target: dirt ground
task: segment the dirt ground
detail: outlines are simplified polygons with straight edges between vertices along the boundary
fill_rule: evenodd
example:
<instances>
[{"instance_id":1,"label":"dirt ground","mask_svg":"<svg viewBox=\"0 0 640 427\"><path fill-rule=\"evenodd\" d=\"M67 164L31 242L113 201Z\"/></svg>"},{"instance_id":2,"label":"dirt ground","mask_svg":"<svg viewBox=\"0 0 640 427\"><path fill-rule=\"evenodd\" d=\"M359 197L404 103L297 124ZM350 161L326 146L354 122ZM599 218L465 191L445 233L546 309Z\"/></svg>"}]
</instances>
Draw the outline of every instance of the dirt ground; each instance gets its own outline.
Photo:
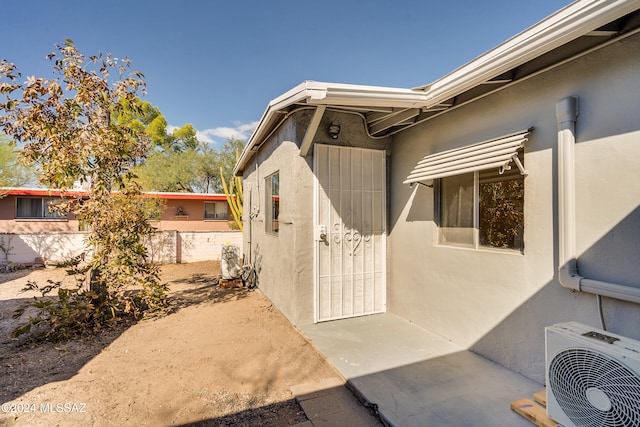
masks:
<instances>
[{"instance_id":1,"label":"dirt ground","mask_svg":"<svg viewBox=\"0 0 640 427\"><path fill-rule=\"evenodd\" d=\"M172 313L161 318L147 319L100 336L56 344L30 346L10 337L9 333L18 323L11 317L15 309L29 301L31 295L18 293L29 279L40 283L64 277L64 271L47 269L0 274L0 426L76 426L80 425L183 426L289 426L306 420L306 416L292 397L289 387L300 384L340 379L339 375L269 302L260 292L243 289L226 289L212 285L219 271L219 264L214 262L163 266L162 279L170 284L174 307Z\"/></svg>"}]
</instances>

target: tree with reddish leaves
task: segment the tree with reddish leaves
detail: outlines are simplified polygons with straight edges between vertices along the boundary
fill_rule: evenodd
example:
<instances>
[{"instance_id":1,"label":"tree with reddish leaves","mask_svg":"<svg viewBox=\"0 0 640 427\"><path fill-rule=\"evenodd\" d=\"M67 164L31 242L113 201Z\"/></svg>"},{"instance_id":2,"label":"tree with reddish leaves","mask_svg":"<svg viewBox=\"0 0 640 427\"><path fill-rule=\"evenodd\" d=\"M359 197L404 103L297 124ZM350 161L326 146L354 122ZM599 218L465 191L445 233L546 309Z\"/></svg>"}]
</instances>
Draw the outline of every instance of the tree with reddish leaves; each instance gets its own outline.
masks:
<instances>
[{"instance_id":1,"label":"tree with reddish leaves","mask_svg":"<svg viewBox=\"0 0 640 427\"><path fill-rule=\"evenodd\" d=\"M130 70L130 60L102 54L88 57L79 52L72 40L67 41L46 57L52 62L55 79L29 77L23 82L18 68L4 59L0 64L0 96L4 97L0 103L0 128L15 141L22 144L21 155L26 162L37 165L40 184L64 192L80 182L88 191L88 200L67 199L55 208L64 212L72 210L89 231L87 241L91 260L75 268L76 273L85 273L79 292L90 300L94 318L107 319L123 314L139 315L149 309L162 308L166 303L166 286L159 284L159 267L149 262L144 241L154 230L148 220L148 210L140 198L141 189L135 182L131 169L145 157L151 142L143 126L136 126L122 117L131 117L126 112L143 115L144 111L139 95L145 92L144 76L139 72ZM134 294L125 291L132 287L142 290Z\"/></svg>"}]
</instances>

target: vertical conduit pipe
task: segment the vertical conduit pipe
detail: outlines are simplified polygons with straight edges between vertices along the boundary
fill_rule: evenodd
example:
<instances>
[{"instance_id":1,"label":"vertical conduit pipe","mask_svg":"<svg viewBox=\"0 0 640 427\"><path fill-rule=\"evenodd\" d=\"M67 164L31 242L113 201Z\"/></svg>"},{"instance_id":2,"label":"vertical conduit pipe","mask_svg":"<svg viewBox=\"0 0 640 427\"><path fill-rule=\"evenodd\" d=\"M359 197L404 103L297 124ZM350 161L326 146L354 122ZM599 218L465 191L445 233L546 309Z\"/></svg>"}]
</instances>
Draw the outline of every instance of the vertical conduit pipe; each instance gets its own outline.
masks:
<instances>
[{"instance_id":1,"label":"vertical conduit pipe","mask_svg":"<svg viewBox=\"0 0 640 427\"><path fill-rule=\"evenodd\" d=\"M578 114L578 99L574 97L568 97L556 102L556 113L558 128L558 204L559 250L558 277L561 285L572 290L581 291L636 303L640 303L640 288L590 279L580 276L577 264L575 221L576 217L575 196L575 127Z\"/></svg>"},{"instance_id":2,"label":"vertical conduit pipe","mask_svg":"<svg viewBox=\"0 0 640 427\"><path fill-rule=\"evenodd\" d=\"M578 275L576 258L575 203L575 128L578 112L578 99L574 97L568 97L556 102L556 113L558 128L558 220L559 236L558 240L559 266L559 280L562 285L570 289L580 291L580 284L582 277Z\"/></svg>"}]
</instances>

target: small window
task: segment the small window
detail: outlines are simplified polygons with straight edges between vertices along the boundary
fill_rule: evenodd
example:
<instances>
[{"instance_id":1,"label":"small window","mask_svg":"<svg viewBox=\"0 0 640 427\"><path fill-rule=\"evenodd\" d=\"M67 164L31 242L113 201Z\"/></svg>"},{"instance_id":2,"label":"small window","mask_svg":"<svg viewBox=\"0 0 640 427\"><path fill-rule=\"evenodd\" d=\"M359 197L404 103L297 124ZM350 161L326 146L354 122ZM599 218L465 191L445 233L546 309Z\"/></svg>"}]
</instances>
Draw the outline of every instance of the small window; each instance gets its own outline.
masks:
<instances>
[{"instance_id":1,"label":"small window","mask_svg":"<svg viewBox=\"0 0 640 427\"><path fill-rule=\"evenodd\" d=\"M58 212L52 211L50 208L56 204L61 203L61 199L53 198L17 198L16 213L16 218L23 219L66 219L67 216Z\"/></svg>"},{"instance_id":2,"label":"small window","mask_svg":"<svg viewBox=\"0 0 640 427\"><path fill-rule=\"evenodd\" d=\"M524 247L524 177L518 173L503 177L499 176L496 172L485 171L479 173L479 246L512 249L523 251Z\"/></svg>"},{"instance_id":3,"label":"small window","mask_svg":"<svg viewBox=\"0 0 640 427\"><path fill-rule=\"evenodd\" d=\"M445 244L473 246L474 242L474 173L465 174L441 179L440 184L440 243Z\"/></svg>"},{"instance_id":4,"label":"small window","mask_svg":"<svg viewBox=\"0 0 640 427\"><path fill-rule=\"evenodd\" d=\"M209 201L211 202L204 202L204 219L209 220L225 220L228 218L228 214L227 203L225 202Z\"/></svg>"},{"instance_id":5,"label":"small window","mask_svg":"<svg viewBox=\"0 0 640 427\"><path fill-rule=\"evenodd\" d=\"M484 247L520 250L524 250L524 177L516 167L501 174L496 170L480 171L438 179L439 207L439 244L462 246L475 248ZM522 149L518 154L522 162Z\"/></svg>"},{"instance_id":6,"label":"small window","mask_svg":"<svg viewBox=\"0 0 640 427\"><path fill-rule=\"evenodd\" d=\"M280 200L279 191L279 172L277 172L265 178L265 191L267 199L266 201L265 220L265 224L266 232L276 234L279 232L279 204Z\"/></svg>"}]
</instances>

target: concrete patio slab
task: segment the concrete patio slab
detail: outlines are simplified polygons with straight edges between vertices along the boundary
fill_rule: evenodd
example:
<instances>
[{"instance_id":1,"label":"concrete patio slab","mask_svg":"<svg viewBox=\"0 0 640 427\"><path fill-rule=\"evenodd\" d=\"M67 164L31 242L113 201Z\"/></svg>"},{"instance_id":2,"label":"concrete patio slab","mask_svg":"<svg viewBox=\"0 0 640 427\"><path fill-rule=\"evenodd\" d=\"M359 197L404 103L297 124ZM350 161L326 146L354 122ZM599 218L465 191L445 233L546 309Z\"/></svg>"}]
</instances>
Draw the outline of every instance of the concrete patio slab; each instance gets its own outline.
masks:
<instances>
[{"instance_id":1,"label":"concrete patio slab","mask_svg":"<svg viewBox=\"0 0 640 427\"><path fill-rule=\"evenodd\" d=\"M344 382L336 383L335 381L315 384L304 384L292 387L291 390L309 420L298 427L330 427L342 425L369 427L381 426L380 421L361 404L350 390L346 388Z\"/></svg>"},{"instance_id":2,"label":"concrete patio slab","mask_svg":"<svg viewBox=\"0 0 640 427\"><path fill-rule=\"evenodd\" d=\"M383 421L393 426L500 426L531 427L530 423L510 410L510 402L523 397L528 397L541 390L542 386L489 360L449 342L395 315L386 314L305 325L300 328L304 333L346 378L350 387L370 404L376 406Z\"/></svg>"}]
</instances>

